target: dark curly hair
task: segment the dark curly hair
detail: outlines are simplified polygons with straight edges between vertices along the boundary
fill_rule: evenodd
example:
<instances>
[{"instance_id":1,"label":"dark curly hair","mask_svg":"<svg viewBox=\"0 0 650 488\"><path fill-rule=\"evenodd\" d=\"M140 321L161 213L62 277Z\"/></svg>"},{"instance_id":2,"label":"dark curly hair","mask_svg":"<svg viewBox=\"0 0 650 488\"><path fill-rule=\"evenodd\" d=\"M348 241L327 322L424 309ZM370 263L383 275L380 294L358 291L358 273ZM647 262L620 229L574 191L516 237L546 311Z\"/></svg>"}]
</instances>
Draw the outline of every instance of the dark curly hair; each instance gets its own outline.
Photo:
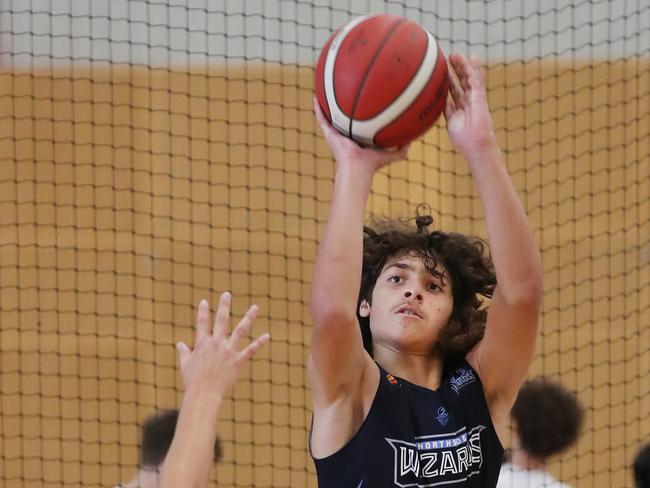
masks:
<instances>
[{"instance_id":1,"label":"dark curly hair","mask_svg":"<svg viewBox=\"0 0 650 488\"><path fill-rule=\"evenodd\" d=\"M577 440L583 421L583 410L575 395L559 384L544 378L538 378L523 385L512 410L512 416L518 432L521 448L530 454L541 459L545 459L564 450Z\"/></svg>"},{"instance_id":2,"label":"dark curly hair","mask_svg":"<svg viewBox=\"0 0 650 488\"><path fill-rule=\"evenodd\" d=\"M487 254L485 242L478 238L458 233L447 233L437 230L429 232L428 228L433 222L429 205L421 204L416 209L415 226L408 220L373 219L370 226L364 227L362 278L357 307L357 316L361 329L365 349L373 356L372 337L368 318L358 315L359 307L364 300L371 305L373 291L377 280L389 258L413 254L421 257L427 270L440 279L450 279L452 287L453 307L450 320L442 331L435 349L447 360L464 356L483 336L488 311L483 306L483 298L491 298L496 284L496 278L491 260Z\"/></svg>"},{"instance_id":3,"label":"dark curly hair","mask_svg":"<svg viewBox=\"0 0 650 488\"><path fill-rule=\"evenodd\" d=\"M140 449L140 466L144 468L157 469L163 462L171 445L174 435L178 419L179 411L172 408L172 410L162 410L155 413L146 419L142 427L142 435ZM219 439L217 439L214 447L213 460L218 461L221 457L221 445Z\"/></svg>"}]
</instances>

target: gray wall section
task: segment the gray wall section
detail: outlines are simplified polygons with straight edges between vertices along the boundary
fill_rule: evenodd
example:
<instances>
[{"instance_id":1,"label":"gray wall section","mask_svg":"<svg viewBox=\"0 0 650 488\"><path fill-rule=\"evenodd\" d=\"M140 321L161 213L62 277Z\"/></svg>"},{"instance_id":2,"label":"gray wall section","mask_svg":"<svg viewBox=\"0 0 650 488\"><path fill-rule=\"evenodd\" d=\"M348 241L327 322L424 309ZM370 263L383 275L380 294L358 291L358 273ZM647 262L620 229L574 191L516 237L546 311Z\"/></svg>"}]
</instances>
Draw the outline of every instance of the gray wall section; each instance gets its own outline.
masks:
<instances>
[{"instance_id":1,"label":"gray wall section","mask_svg":"<svg viewBox=\"0 0 650 488\"><path fill-rule=\"evenodd\" d=\"M650 55L650 2L646 0L516 0L315 0L311 1L257 0L0 0L0 62L4 65L23 65L97 61L162 66L231 61L262 61L311 64L332 31L357 15L368 13L395 13L421 23L437 37L443 50L475 54L486 61L528 60L545 57L615 58Z\"/></svg>"}]
</instances>

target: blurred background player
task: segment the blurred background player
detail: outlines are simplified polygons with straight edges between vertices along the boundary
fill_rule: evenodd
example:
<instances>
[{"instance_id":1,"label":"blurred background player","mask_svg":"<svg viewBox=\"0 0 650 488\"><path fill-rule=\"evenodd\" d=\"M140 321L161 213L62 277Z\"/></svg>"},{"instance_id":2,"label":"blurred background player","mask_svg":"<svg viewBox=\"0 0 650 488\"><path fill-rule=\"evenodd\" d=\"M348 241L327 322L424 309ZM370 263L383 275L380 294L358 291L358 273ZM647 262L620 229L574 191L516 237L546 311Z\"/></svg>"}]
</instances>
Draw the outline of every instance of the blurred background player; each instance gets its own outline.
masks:
<instances>
[{"instance_id":1,"label":"blurred background player","mask_svg":"<svg viewBox=\"0 0 650 488\"><path fill-rule=\"evenodd\" d=\"M158 411L147 418L141 427L141 437L139 453L139 468L130 481L118 485L119 488L158 488L160 468L172 443L178 419L179 411L175 409ZM221 457L221 442L217 439L214 445L213 456L213 461L217 462Z\"/></svg>"},{"instance_id":2,"label":"blurred background player","mask_svg":"<svg viewBox=\"0 0 650 488\"><path fill-rule=\"evenodd\" d=\"M635 458L633 469L636 488L650 488L650 442L640 449Z\"/></svg>"},{"instance_id":3,"label":"blurred background player","mask_svg":"<svg viewBox=\"0 0 650 488\"><path fill-rule=\"evenodd\" d=\"M568 488L569 486L555 479L546 469L548 461L575 443L580 433L584 415L583 410L576 396L558 383L542 378L538 378L523 385L512 410L513 445L509 460L502 466L497 488Z\"/></svg>"}]
</instances>

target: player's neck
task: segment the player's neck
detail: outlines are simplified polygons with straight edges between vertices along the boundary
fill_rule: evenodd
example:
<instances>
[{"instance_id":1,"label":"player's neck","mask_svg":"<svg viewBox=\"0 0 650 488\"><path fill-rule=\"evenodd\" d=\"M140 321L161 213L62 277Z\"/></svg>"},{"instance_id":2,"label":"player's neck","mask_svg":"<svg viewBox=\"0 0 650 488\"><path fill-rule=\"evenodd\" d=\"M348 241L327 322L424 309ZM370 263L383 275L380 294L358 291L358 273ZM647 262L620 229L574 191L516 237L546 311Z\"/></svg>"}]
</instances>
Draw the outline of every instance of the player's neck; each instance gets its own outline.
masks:
<instances>
[{"instance_id":1,"label":"player's neck","mask_svg":"<svg viewBox=\"0 0 650 488\"><path fill-rule=\"evenodd\" d=\"M443 367L442 359L439 355L431 356L425 356L406 353L375 345L374 356L375 361L379 364L387 371L395 376L399 377L419 386L433 390L437 389L440 385Z\"/></svg>"},{"instance_id":2,"label":"player's neck","mask_svg":"<svg viewBox=\"0 0 650 488\"><path fill-rule=\"evenodd\" d=\"M519 468L531 470L534 469L541 470L545 469L546 465L544 461L536 457L529 454L525 451L520 448L514 447L511 454L511 463Z\"/></svg>"}]
</instances>

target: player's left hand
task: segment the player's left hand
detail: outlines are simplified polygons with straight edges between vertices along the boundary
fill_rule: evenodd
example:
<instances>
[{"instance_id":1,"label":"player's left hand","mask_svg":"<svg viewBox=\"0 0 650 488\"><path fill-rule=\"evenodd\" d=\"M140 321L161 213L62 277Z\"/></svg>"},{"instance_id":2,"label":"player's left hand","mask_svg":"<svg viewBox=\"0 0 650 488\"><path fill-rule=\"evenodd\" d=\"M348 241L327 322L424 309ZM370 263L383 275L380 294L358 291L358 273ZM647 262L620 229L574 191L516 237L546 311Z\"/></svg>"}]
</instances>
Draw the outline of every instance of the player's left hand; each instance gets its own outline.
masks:
<instances>
[{"instance_id":1,"label":"player's left hand","mask_svg":"<svg viewBox=\"0 0 650 488\"><path fill-rule=\"evenodd\" d=\"M454 73L450 73L450 91L451 97L447 102L444 113L447 120L447 127L450 139L456 148L464 154L470 156L496 144L496 138L493 130L492 119L488 106L484 71L477 59L473 56L468 60L460 54L451 54L448 59Z\"/></svg>"}]
</instances>

